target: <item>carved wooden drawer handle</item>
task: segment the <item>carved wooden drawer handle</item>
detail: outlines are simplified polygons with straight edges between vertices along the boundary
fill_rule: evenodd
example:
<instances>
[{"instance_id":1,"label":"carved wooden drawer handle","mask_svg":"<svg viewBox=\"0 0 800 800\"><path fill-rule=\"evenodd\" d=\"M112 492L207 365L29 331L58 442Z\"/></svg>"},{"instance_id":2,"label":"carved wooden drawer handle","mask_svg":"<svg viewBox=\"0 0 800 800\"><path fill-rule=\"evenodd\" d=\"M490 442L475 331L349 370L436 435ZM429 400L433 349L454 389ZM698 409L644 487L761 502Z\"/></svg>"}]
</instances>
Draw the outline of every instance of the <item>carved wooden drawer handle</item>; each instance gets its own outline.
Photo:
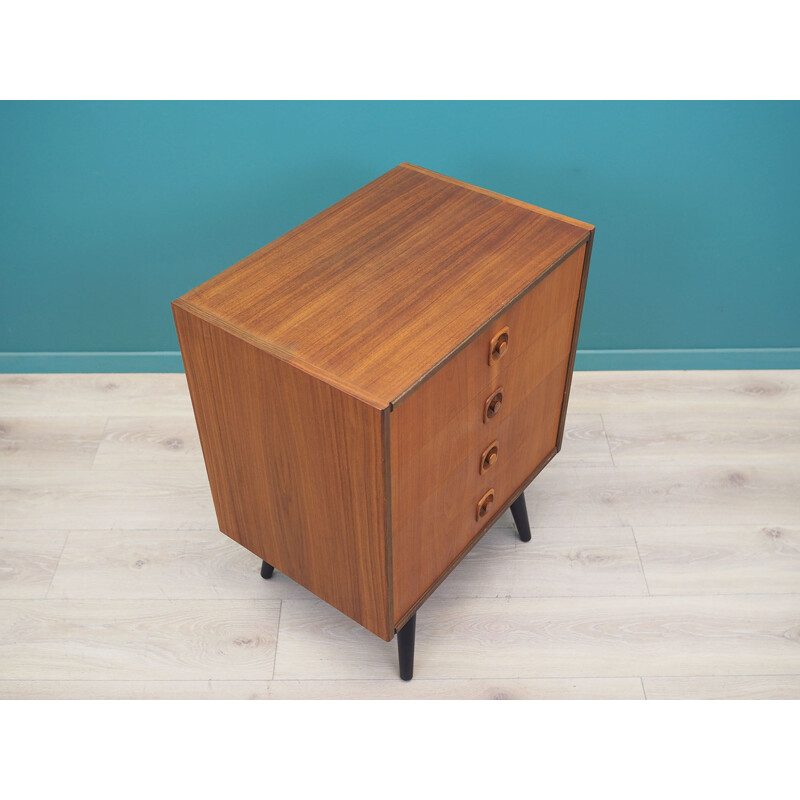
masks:
<instances>
[{"instance_id":1,"label":"carved wooden drawer handle","mask_svg":"<svg viewBox=\"0 0 800 800\"><path fill-rule=\"evenodd\" d=\"M476 520L480 520L484 518L488 515L488 511L494 500L494 490L490 489L480 500L477 505L476 512Z\"/></svg>"},{"instance_id":2,"label":"carved wooden drawer handle","mask_svg":"<svg viewBox=\"0 0 800 800\"><path fill-rule=\"evenodd\" d=\"M491 339L489 347L489 365L492 365L505 355L508 349L509 341L509 328L506 326Z\"/></svg>"},{"instance_id":3,"label":"carved wooden drawer handle","mask_svg":"<svg viewBox=\"0 0 800 800\"><path fill-rule=\"evenodd\" d=\"M480 465L480 474L484 473L497 461L498 455L498 441L495 441L487 447L481 456Z\"/></svg>"},{"instance_id":4,"label":"carved wooden drawer handle","mask_svg":"<svg viewBox=\"0 0 800 800\"><path fill-rule=\"evenodd\" d=\"M484 422L485 422L497 415L501 408L503 400L503 388L499 386L485 402L484 407Z\"/></svg>"}]
</instances>

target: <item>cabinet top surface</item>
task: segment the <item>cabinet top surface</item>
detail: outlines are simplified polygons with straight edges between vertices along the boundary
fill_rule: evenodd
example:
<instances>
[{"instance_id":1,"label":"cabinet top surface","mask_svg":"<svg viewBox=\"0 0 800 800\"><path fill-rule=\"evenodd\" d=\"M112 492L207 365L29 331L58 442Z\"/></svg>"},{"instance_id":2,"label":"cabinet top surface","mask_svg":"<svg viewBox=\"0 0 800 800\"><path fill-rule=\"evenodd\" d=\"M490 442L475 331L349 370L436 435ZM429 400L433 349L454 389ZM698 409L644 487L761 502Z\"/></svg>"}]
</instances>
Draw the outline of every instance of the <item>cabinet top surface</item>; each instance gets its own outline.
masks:
<instances>
[{"instance_id":1,"label":"cabinet top surface","mask_svg":"<svg viewBox=\"0 0 800 800\"><path fill-rule=\"evenodd\" d=\"M403 163L181 297L176 304L224 327L261 348L379 408L387 408L468 341L474 333L516 299L534 281L589 236L593 226Z\"/></svg>"}]
</instances>

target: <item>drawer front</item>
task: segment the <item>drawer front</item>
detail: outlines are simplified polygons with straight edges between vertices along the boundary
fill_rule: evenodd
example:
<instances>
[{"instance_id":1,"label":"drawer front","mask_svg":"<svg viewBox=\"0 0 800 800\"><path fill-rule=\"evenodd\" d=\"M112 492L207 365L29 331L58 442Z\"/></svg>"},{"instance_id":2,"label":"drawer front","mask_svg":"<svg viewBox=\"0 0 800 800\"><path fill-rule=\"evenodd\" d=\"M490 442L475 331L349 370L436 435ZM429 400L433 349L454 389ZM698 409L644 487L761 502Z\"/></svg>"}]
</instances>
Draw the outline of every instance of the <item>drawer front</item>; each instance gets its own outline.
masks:
<instances>
[{"instance_id":1,"label":"drawer front","mask_svg":"<svg viewBox=\"0 0 800 800\"><path fill-rule=\"evenodd\" d=\"M392 533L395 621L399 620L431 586L556 446L585 250L582 246L403 402L390 415L392 498Z\"/></svg>"},{"instance_id":2,"label":"drawer front","mask_svg":"<svg viewBox=\"0 0 800 800\"><path fill-rule=\"evenodd\" d=\"M512 306L495 322L398 405L391 415L394 420L397 414L415 421L393 445L393 461L396 454L400 462L422 446L479 397L482 405L488 387L497 386L500 375L542 336L558 317L566 313L574 316L580 284L585 250L584 245ZM496 332L508 328L507 346L502 357L489 363L490 344Z\"/></svg>"}]
</instances>

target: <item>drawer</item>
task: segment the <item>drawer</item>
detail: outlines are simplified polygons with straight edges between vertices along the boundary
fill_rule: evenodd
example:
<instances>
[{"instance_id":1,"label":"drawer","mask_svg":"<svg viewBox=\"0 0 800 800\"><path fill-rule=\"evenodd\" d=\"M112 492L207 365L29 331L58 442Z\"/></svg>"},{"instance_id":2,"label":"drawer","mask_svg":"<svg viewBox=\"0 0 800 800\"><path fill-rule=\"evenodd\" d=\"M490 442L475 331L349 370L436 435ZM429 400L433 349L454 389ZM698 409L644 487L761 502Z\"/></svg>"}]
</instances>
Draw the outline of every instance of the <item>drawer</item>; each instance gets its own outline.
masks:
<instances>
[{"instance_id":1,"label":"drawer","mask_svg":"<svg viewBox=\"0 0 800 800\"><path fill-rule=\"evenodd\" d=\"M499 508L509 500L522 483L549 454L555 446L560 416L552 414L552 408L559 405L569 360L564 359L519 403L514 413L508 415L488 432L486 445L498 441L498 459L488 470L480 474L481 439L475 436L469 439L474 445L471 455L454 465L441 479L430 483L425 491L415 499L408 491L410 484L393 494L393 503L401 503L402 514L394 514L393 538L395 559L402 558L402 568L395 566L396 611L399 618L438 578L447 567L491 520ZM494 503L484 518L476 518L476 504L490 489L494 489ZM426 474L424 465L418 465L417 476Z\"/></svg>"},{"instance_id":2,"label":"drawer","mask_svg":"<svg viewBox=\"0 0 800 800\"><path fill-rule=\"evenodd\" d=\"M564 386L568 367L583 260L583 247L535 287L390 414L390 437L392 492L392 527L395 619L400 619L440 576L556 446ZM503 395L500 411L485 419L486 403L500 387ZM497 450L492 464L481 470L481 455L495 442ZM494 498L483 517L476 514L479 500L491 490ZM492 342L506 342L499 357L491 360ZM506 329L508 340L495 338Z\"/></svg>"},{"instance_id":3,"label":"drawer","mask_svg":"<svg viewBox=\"0 0 800 800\"><path fill-rule=\"evenodd\" d=\"M399 440L392 442L393 449L398 446L402 449L391 454L394 463L396 455L401 461L424 444L478 397L485 394L487 387L496 386L502 372L525 352L564 314L574 314L580 287L585 247L581 247L529 291L455 356L394 408L392 418L396 420L396 414L414 420ZM508 343L502 356L489 364L490 347L495 335L508 328Z\"/></svg>"},{"instance_id":4,"label":"drawer","mask_svg":"<svg viewBox=\"0 0 800 800\"><path fill-rule=\"evenodd\" d=\"M570 314L564 314L515 360L509 363L465 406L439 430L433 433L425 440L420 440L415 426L409 431L410 436L397 436L398 457L397 463L405 467L393 476L400 497L421 498L462 462L469 461L477 478L479 474L480 455L493 440L498 429L504 425L509 417L519 413L517 409L537 383L569 358L573 320ZM494 418L484 421L484 406L499 388L503 390L503 406ZM433 483L425 476L437 476Z\"/></svg>"}]
</instances>

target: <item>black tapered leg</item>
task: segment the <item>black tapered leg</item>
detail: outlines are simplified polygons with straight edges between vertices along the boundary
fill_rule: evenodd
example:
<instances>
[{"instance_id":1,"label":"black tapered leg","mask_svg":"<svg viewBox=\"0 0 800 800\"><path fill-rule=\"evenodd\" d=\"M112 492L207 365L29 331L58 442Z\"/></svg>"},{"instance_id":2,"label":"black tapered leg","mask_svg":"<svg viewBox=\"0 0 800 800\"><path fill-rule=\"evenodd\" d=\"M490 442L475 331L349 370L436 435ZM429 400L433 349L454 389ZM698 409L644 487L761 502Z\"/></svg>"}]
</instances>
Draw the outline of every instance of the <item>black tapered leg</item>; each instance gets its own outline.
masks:
<instances>
[{"instance_id":1,"label":"black tapered leg","mask_svg":"<svg viewBox=\"0 0 800 800\"><path fill-rule=\"evenodd\" d=\"M524 492L511 504L511 510L514 521L521 541L528 542L531 540L531 534Z\"/></svg>"},{"instance_id":2,"label":"black tapered leg","mask_svg":"<svg viewBox=\"0 0 800 800\"><path fill-rule=\"evenodd\" d=\"M261 577L265 579L270 579L273 575L274 571L274 567L267 562L262 560Z\"/></svg>"},{"instance_id":3,"label":"black tapered leg","mask_svg":"<svg viewBox=\"0 0 800 800\"><path fill-rule=\"evenodd\" d=\"M403 681L409 681L413 678L415 641L416 615L415 613L397 633L398 652L400 676Z\"/></svg>"}]
</instances>

